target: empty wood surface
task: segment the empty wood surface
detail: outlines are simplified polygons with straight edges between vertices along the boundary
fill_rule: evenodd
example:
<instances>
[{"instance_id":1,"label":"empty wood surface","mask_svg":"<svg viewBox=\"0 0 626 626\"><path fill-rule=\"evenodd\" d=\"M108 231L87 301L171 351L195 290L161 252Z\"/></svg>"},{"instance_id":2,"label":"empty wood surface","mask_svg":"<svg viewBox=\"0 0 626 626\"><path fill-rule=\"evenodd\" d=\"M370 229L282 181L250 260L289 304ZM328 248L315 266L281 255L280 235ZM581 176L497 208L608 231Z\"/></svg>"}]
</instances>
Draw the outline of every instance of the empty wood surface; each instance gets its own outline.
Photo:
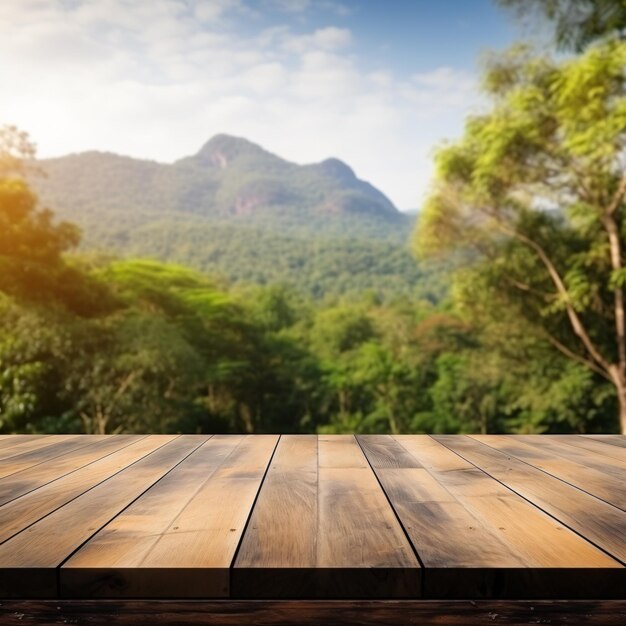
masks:
<instances>
[{"instance_id":1,"label":"empty wood surface","mask_svg":"<svg viewBox=\"0 0 626 626\"><path fill-rule=\"evenodd\" d=\"M16 445L22 443L39 439L49 438L51 436L41 435L15 434L17 435L3 435L0 441L0 451L5 449Z\"/></svg>"},{"instance_id":2,"label":"empty wood surface","mask_svg":"<svg viewBox=\"0 0 626 626\"><path fill-rule=\"evenodd\" d=\"M442 436L434 436L438 440L505 486L519 494L566 526L593 543L622 563L626 563L626 513L607 503L522 461L500 449L507 444L501 440L493 440L489 445L468 437Z\"/></svg>"},{"instance_id":3,"label":"empty wood surface","mask_svg":"<svg viewBox=\"0 0 626 626\"><path fill-rule=\"evenodd\" d=\"M354 437L350 436L286 436L282 437L253 513L233 571L233 597L416 597L420 595L421 579L420 565L412 548L369 467Z\"/></svg>"},{"instance_id":4,"label":"empty wood surface","mask_svg":"<svg viewBox=\"0 0 626 626\"><path fill-rule=\"evenodd\" d=\"M144 437L137 435L122 435L114 437L107 437L101 440L95 437L93 442L84 444L78 448L55 457L47 461L39 463L0 479L0 505L54 481L135 442Z\"/></svg>"},{"instance_id":5,"label":"empty wood surface","mask_svg":"<svg viewBox=\"0 0 626 626\"><path fill-rule=\"evenodd\" d=\"M121 511L191 452L201 443L198 436L180 437L162 436L167 439L164 444L134 463L85 492L64 506L53 511L0 545L0 569L11 575L0 581L0 596L22 597L26 588L29 595L36 594L40 597L54 596L57 592L57 569L72 552L77 549L113 517Z\"/></svg>"},{"instance_id":6,"label":"empty wood surface","mask_svg":"<svg viewBox=\"0 0 626 626\"><path fill-rule=\"evenodd\" d=\"M603 443L607 443L611 445L614 445L619 447L626 448L626 437L617 435L588 435L586 438L597 440Z\"/></svg>"},{"instance_id":7,"label":"empty wood surface","mask_svg":"<svg viewBox=\"0 0 626 626\"><path fill-rule=\"evenodd\" d=\"M106 436L97 436L92 437L68 437L50 445L11 456L11 457L0 460L0 479L7 477L19 472L64 455L68 453L96 443L106 438Z\"/></svg>"},{"instance_id":8,"label":"empty wood surface","mask_svg":"<svg viewBox=\"0 0 626 626\"><path fill-rule=\"evenodd\" d=\"M154 435L141 438L132 444L123 448L84 467L82 471L69 473L60 478L9 502L0 508L0 544L57 509L67 504L80 495L172 440L171 436Z\"/></svg>"},{"instance_id":9,"label":"empty wood surface","mask_svg":"<svg viewBox=\"0 0 626 626\"><path fill-rule=\"evenodd\" d=\"M626 509L626 482L624 478L626 471L626 465L610 456L602 456L596 452L577 448L541 435L519 436L513 440L504 435L473 435L477 440L497 448L521 460L622 509Z\"/></svg>"},{"instance_id":10,"label":"empty wood surface","mask_svg":"<svg viewBox=\"0 0 626 626\"><path fill-rule=\"evenodd\" d=\"M433 599L626 598L626 438L618 436L282 435L108 435L0 436L0 598L212 598L253 599L428 598Z\"/></svg>"},{"instance_id":11,"label":"empty wood surface","mask_svg":"<svg viewBox=\"0 0 626 626\"><path fill-rule=\"evenodd\" d=\"M558 597L563 593L573 594L581 570L586 569L587 584L581 595L588 594L591 587L599 595L613 577L612 569L624 570L619 563L536 507L530 507L525 500L430 437L418 436L397 437L398 442L414 455L437 485L449 495L447 503L441 506L430 504L430 492L422 496L430 514L430 526L425 523L423 510L414 508L415 495L403 486L415 482L401 479L395 482L395 500L410 524L412 534L418 528L419 540L425 546L417 551L421 554L432 554L432 566L424 559L427 592L430 597L452 597L510 595L533 597L547 593Z\"/></svg>"},{"instance_id":12,"label":"empty wood surface","mask_svg":"<svg viewBox=\"0 0 626 626\"><path fill-rule=\"evenodd\" d=\"M8 459L31 451L45 448L61 442L72 440L76 440L87 437L79 435L50 435L48 436L24 436L15 441L11 439L4 440L0 442L0 460Z\"/></svg>"},{"instance_id":13,"label":"empty wood surface","mask_svg":"<svg viewBox=\"0 0 626 626\"><path fill-rule=\"evenodd\" d=\"M104 595L202 597L227 597L229 593L229 569L262 479L278 440L277 436L262 435L254 437L229 436L215 437L188 459L175 475L146 494L146 502L139 502L94 539L94 548L86 547L85 556L79 553L61 569L61 587L67 595ZM171 491L178 492L172 507ZM135 551L135 541L140 548Z\"/></svg>"},{"instance_id":14,"label":"empty wood surface","mask_svg":"<svg viewBox=\"0 0 626 626\"><path fill-rule=\"evenodd\" d=\"M626 465L626 450L618 446L607 446L603 441L587 436L555 435L547 435L547 437L574 447L593 451L605 458L610 457L620 461Z\"/></svg>"}]
</instances>

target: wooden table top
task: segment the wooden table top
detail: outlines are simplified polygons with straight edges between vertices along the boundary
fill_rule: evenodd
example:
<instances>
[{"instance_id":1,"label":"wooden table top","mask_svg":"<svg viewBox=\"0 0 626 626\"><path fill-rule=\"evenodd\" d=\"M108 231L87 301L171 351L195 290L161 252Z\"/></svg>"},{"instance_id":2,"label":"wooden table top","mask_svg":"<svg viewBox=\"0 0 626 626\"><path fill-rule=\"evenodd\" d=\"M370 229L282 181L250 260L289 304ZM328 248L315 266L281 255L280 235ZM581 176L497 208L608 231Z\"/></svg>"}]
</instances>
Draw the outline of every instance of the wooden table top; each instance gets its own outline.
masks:
<instances>
[{"instance_id":1,"label":"wooden table top","mask_svg":"<svg viewBox=\"0 0 626 626\"><path fill-rule=\"evenodd\" d=\"M210 435L9 435L0 437L0 598L435 598L626 598L626 437L614 435L566 436Z\"/></svg>"}]
</instances>

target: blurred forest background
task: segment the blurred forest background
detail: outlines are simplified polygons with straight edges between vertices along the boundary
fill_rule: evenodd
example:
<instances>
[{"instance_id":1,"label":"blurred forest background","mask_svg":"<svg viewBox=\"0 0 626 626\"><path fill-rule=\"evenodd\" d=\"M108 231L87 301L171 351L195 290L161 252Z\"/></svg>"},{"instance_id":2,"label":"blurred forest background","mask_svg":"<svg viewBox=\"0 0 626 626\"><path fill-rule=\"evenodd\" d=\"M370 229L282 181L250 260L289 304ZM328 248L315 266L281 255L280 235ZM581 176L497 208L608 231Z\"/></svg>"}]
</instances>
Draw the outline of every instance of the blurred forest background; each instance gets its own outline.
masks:
<instances>
[{"instance_id":1,"label":"blurred forest background","mask_svg":"<svg viewBox=\"0 0 626 626\"><path fill-rule=\"evenodd\" d=\"M0 432L440 432L626 432L626 271L623 260L626 177L626 5L620 0L500 0L500 5L554 28L555 54L547 55L521 45L487 59L482 83L489 103L483 114L468 119L462 139L439 148L431 196L415 218L397 214L384 197L334 160L299 170L241 141L221 136L176 174L196 180L203 165L196 159L235 150L232 161L245 164L235 176L272 207L236 228L227 211L246 216L256 207L229 200L230 182L222 180L213 220L180 219L164 209L155 219L149 208L172 189L169 171L149 174L162 185L151 199L138 191L131 204L147 206L128 212L114 182L70 168L63 179L40 176L39 170L55 171L59 163L38 162L29 136L12 126L0 132ZM320 188L319 176L330 182L333 201L321 213L301 200ZM258 181L250 172L251 157L263 159L266 177ZM104 166L129 171L131 164L108 159ZM110 205L105 221L98 212L98 196ZM280 237L266 224L281 223ZM75 227L81 212L91 221ZM96 207L85 194L96 189Z\"/></svg>"}]
</instances>

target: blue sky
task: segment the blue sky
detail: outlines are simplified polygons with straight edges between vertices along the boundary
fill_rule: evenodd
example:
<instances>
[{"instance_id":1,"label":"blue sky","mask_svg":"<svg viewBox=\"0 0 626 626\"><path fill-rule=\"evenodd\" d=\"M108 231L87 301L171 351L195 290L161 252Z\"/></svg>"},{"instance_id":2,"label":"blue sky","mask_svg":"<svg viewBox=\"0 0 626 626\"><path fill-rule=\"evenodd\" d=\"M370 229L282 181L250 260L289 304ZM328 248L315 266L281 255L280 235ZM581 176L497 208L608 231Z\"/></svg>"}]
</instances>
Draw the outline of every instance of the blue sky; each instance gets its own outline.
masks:
<instances>
[{"instance_id":1,"label":"blue sky","mask_svg":"<svg viewBox=\"0 0 626 626\"><path fill-rule=\"evenodd\" d=\"M309 29L335 25L350 29L354 38L354 47L361 59L368 64L384 66L400 73L424 72L441 65L472 71L475 67L476 56L484 48L497 49L506 46L521 32L512 16L496 6L492 0L350 0L338 2L296 2L269 3L270 10L265 9L262 18L268 26L281 21L281 6L307 6L310 10L292 16L291 25L293 29L302 33Z\"/></svg>"},{"instance_id":2,"label":"blue sky","mask_svg":"<svg viewBox=\"0 0 626 626\"><path fill-rule=\"evenodd\" d=\"M432 174L432 151L439 142L459 136L465 116L485 106L477 88L479 55L487 49L503 49L524 34L513 18L489 0L1 0L0 5L0 123L13 123L28 131L38 144L41 157L95 149L168 162L197 151L210 136L223 132L243 136L288 159L303 163L334 156L345 160L360 176L380 188L402 209L419 208Z\"/></svg>"}]
</instances>

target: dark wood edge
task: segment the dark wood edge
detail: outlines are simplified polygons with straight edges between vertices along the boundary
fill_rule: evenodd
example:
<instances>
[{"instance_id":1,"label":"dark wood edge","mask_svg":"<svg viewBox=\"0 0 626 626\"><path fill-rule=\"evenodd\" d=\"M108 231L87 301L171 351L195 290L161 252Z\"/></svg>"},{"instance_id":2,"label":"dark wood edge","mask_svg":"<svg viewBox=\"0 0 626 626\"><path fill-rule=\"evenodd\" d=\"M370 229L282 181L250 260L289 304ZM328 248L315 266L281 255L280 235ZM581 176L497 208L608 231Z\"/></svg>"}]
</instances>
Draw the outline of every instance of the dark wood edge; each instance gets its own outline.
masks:
<instances>
[{"instance_id":1,"label":"dark wood edge","mask_svg":"<svg viewBox=\"0 0 626 626\"><path fill-rule=\"evenodd\" d=\"M377 600L237 600L212 601L180 600L39 600L17 601L0 601L0 623L7 626L31 624L128 625L150 624L150 626L175 625L242 626L252 624L256 626L285 626L292 623L301 626L325 625L348 626L399 625L454 625L535 624L570 625L574 624L622 626L626 623L626 600L591 601L587 600L493 601Z\"/></svg>"}]
</instances>

